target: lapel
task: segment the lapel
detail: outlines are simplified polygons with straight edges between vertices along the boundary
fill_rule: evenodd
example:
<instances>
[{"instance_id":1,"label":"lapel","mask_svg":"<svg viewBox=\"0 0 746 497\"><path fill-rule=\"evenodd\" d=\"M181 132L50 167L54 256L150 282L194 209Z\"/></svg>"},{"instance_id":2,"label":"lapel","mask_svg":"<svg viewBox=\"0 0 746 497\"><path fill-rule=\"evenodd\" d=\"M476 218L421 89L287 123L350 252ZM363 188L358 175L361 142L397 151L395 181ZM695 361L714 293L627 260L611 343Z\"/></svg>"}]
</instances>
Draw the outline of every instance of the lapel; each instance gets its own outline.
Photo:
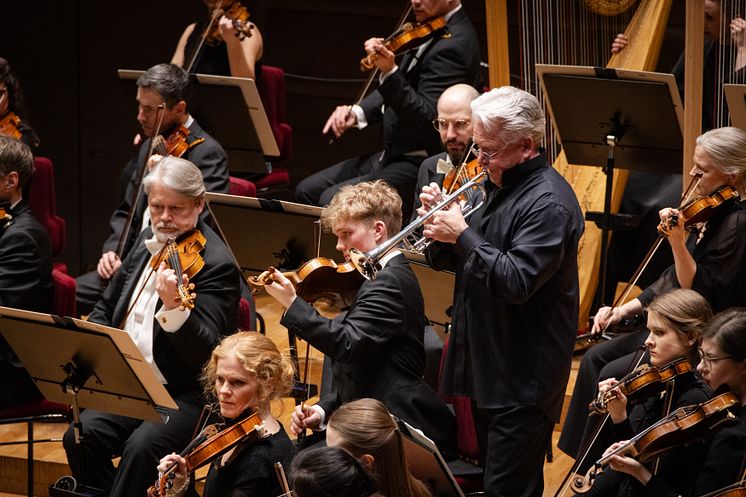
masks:
<instances>
[{"instance_id":1,"label":"lapel","mask_svg":"<svg viewBox=\"0 0 746 497\"><path fill-rule=\"evenodd\" d=\"M152 231L148 227L136 241L137 245L133 249L127 270L126 277L121 294L114 312L112 322L113 326L119 326L126 312L129 307L131 298L140 288L136 288L142 271L150 271L151 268L147 267L150 257L150 253L144 244L144 240L152 237ZM151 277L155 277L155 273Z\"/></svg>"}]
</instances>

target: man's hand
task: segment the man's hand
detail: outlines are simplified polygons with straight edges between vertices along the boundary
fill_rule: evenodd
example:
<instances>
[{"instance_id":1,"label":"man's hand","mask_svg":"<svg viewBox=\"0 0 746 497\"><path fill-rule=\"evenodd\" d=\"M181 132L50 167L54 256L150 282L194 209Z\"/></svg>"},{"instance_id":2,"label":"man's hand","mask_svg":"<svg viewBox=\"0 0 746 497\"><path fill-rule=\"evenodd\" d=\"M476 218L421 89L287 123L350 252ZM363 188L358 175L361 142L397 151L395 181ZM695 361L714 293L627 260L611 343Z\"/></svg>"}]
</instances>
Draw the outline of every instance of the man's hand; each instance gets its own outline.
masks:
<instances>
[{"instance_id":1,"label":"man's hand","mask_svg":"<svg viewBox=\"0 0 746 497\"><path fill-rule=\"evenodd\" d=\"M109 280L121 266L121 261L114 251L109 251L102 254L97 266L97 272L103 280Z\"/></svg>"},{"instance_id":2,"label":"man's hand","mask_svg":"<svg viewBox=\"0 0 746 497\"><path fill-rule=\"evenodd\" d=\"M322 131L323 134L327 134L331 130L337 139L347 130L357 125L357 116L352 110L351 106L346 105L344 106L338 106L329 117Z\"/></svg>"},{"instance_id":3,"label":"man's hand","mask_svg":"<svg viewBox=\"0 0 746 497\"><path fill-rule=\"evenodd\" d=\"M364 48L367 54L373 59L372 62L381 73L383 75L385 75L392 71L396 65L395 60L395 54L384 45L384 38L369 38L364 44Z\"/></svg>"},{"instance_id":4,"label":"man's hand","mask_svg":"<svg viewBox=\"0 0 746 497\"><path fill-rule=\"evenodd\" d=\"M264 286L268 294L275 298L285 309L289 308L297 297L296 290L291 281L280 272L273 268L269 269L272 282Z\"/></svg>"},{"instance_id":5,"label":"man's hand","mask_svg":"<svg viewBox=\"0 0 746 497\"><path fill-rule=\"evenodd\" d=\"M167 310L173 309L181 305L181 300L178 288L178 279L173 269L169 268L165 262L161 262L157 270L156 277L156 289L163 304L162 309ZM182 274L182 284L188 288L188 278Z\"/></svg>"},{"instance_id":6,"label":"man's hand","mask_svg":"<svg viewBox=\"0 0 746 497\"><path fill-rule=\"evenodd\" d=\"M620 307L613 308L606 306L598 309L594 317L594 322L591 333L595 335L601 333L609 326L620 322L624 316Z\"/></svg>"},{"instance_id":7,"label":"man's hand","mask_svg":"<svg viewBox=\"0 0 746 497\"><path fill-rule=\"evenodd\" d=\"M291 416L291 430L296 436L307 429L317 430L321 423L321 416L319 412L307 405L302 406L298 405L295 409Z\"/></svg>"},{"instance_id":8,"label":"man's hand","mask_svg":"<svg viewBox=\"0 0 746 497\"><path fill-rule=\"evenodd\" d=\"M459 235L469 227L462 213L462 206L460 201L455 200L432 215L424 226L423 235L434 240L449 243L455 243ZM422 205L418 210L418 216L424 215L442 200L442 194L439 187L436 183L432 183L428 186L424 186L419 197Z\"/></svg>"}]
</instances>

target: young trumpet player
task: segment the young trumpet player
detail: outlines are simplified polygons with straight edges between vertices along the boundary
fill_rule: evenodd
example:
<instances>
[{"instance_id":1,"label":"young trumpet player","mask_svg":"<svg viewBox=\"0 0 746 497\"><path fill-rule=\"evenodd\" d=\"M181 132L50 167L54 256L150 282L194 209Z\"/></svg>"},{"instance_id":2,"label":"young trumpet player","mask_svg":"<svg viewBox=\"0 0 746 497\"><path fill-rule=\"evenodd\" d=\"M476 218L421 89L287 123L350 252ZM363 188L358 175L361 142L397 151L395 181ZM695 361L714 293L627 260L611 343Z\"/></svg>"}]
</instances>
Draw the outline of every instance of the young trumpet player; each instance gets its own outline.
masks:
<instances>
[{"instance_id":1,"label":"young trumpet player","mask_svg":"<svg viewBox=\"0 0 746 497\"><path fill-rule=\"evenodd\" d=\"M423 296L416 277L404 255L394 248L377 261L381 268L373 281L364 281L347 312L333 319L321 317L311 305L299 298L291 282L278 271L272 272L273 282L265 289L287 309L280 323L331 358L333 362L333 391L314 405L298 406L292 416L292 431L297 434L308 428L317 431L325 429L330 414L342 404L364 397L377 398L396 416L421 430L443 450L453 446L455 424L453 416L437 395L422 379L425 363L423 339L425 324ZM400 231L402 222L402 201L396 191L381 180L342 187L324 210L321 218L322 226L338 236L337 249L349 260L351 248L368 253Z\"/></svg>"}]
</instances>

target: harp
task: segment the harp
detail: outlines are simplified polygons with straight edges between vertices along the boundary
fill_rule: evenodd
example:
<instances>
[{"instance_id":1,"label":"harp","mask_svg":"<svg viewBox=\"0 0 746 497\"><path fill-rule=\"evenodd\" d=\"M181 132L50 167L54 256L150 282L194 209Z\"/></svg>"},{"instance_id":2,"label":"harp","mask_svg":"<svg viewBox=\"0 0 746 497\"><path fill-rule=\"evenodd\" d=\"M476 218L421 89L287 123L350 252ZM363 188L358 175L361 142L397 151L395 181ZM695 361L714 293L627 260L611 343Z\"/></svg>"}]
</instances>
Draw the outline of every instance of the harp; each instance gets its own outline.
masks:
<instances>
[{"instance_id":1,"label":"harp","mask_svg":"<svg viewBox=\"0 0 746 497\"><path fill-rule=\"evenodd\" d=\"M537 63L602 66L617 68L653 71L656 66L671 6L673 0L529 0L510 1L510 13L507 0L486 0L487 35L490 84L494 87L514 83L543 100L533 67ZM555 168L571 183L583 211L603 211L605 176L601 167L575 166L567 162L563 153L552 140L552 124L548 123L545 144ZM579 329L585 329L598 282L601 239L601 229L589 222L579 245L578 256L580 295ZM509 16L514 19L519 16L518 41L521 45L518 58L519 74L512 77L510 69L511 53L517 52L509 47ZM615 169L613 183L612 212L618 211L627 177L627 170ZM609 57L611 43L618 32L625 32L631 41L624 51Z\"/></svg>"}]
</instances>

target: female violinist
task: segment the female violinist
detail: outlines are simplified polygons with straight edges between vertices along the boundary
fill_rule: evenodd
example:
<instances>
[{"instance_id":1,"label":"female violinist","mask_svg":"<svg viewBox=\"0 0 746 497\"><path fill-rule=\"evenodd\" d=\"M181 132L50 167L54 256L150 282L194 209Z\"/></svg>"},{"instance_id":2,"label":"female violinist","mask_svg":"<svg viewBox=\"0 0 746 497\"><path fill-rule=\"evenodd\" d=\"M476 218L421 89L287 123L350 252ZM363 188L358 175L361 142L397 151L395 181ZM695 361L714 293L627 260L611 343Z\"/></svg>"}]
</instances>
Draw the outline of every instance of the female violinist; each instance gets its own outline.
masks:
<instances>
[{"instance_id":1,"label":"female violinist","mask_svg":"<svg viewBox=\"0 0 746 497\"><path fill-rule=\"evenodd\" d=\"M705 326L699 351L700 359L697 369L709 386L717 393L730 389L740 402L737 421L721 426L708 443L690 477L691 486L684 488L657 475L653 475L644 465L629 457L613 456L610 462L611 469L633 476L649 495L698 497L723 488L738 481L742 478L746 453L746 380L746 308L733 308L715 315Z\"/></svg>"},{"instance_id":2,"label":"female violinist","mask_svg":"<svg viewBox=\"0 0 746 497\"><path fill-rule=\"evenodd\" d=\"M612 424L595 445L596 449L587 456L592 461L597 460L603 451L612 441L629 438L647 428L663 416L679 407L701 403L708 399L710 391L693 371L697 361L697 348L703 327L712 316L711 308L705 299L694 290L678 289L656 297L648 307L647 318L648 336L644 342L649 353L651 366L661 369L679 358L685 358L691 366L689 371L673 376L666 385L665 393L643 400L627 411L628 399L617 385L616 378L609 378L599 383L599 394L607 396L607 407ZM674 450L662 456L658 470L661 477L672 481L674 485L687 482L685 476L692 473L691 462L695 459L685 450ZM608 470L596 478L589 494L594 496L631 495L635 487L620 474Z\"/></svg>"},{"instance_id":3,"label":"female violinist","mask_svg":"<svg viewBox=\"0 0 746 497\"><path fill-rule=\"evenodd\" d=\"M693 166L690 174L695 182L701 174L694 196L709 196L715 194L713 198L725 198L717 191L723 187L731 187L739 196L732 196L711 210L711 217L702 223L686 226L687 222L677 209L667 208L660 211L661 221L667 230L667 242L674 256L674 264L668 268L636 298L616 308L603 307L596 312L592 332L599 333L607 327L639 313L657 295L675 288L691 288L706 298L715 313L733 306L746 306L746 237L742 236L746 228L746 205L742 200L746 192L746 132L734 127L725 127L709 131L697 138ZM560 441L560 448L573 456L582 443L583 426L587 418L586 407L595 394L596 385L600 379L624 376L631 359L631 355L643 342L647 333L643 330L622 335L592 348L584 356L579 370L571 404Z\"/></svg>"},{"instance_id":4,"label":"female violinist","mask_svg":"<svg viewBox=\"0 0 746 497\"><path fill-rule=\"evenodd\" d=\"M289 467L296 451L281 423L271 413L271 401L289 394L293 384L294 368L289 357L280 353L276 346L269 338L254 332L240 332L223 339L213 351L210 359L204 369L204 379L205 389L209 396L217 397L221 415L229 426L252 412L256 411L263 423L264 437L258 441L254 440L239 444L214 461L210 467L205 484L204 497L225 496L279 496L282 492L274 470L274 463L279 462L285 467ZM173 481L174 496L197 495L193 487L187 488L189 481L184 457L176 454L171 454L161 459L158 469L161 474L175 463L177 464Z\"/></svg>"},{"instance_id":5,"label":"female violinist","mask_svg":"<svg viewBox=\"0 0 746 497\"><path fill-rule=\"evenodd\" d=\"M259 28L248 20L250 14L254 14L253 8L248 9L238 0L203 0L209 12L209 16L201 21L187 26L178 43L171 62L182 67L192 73L219 75L257 79L260 72L260 62L263 52L263 39Z\"/></svg>"},{"instance_id":6,"label":"female violinist","mask_svg":"<svg viewBox=\"0 0 746 497\"><path fill-rule=\"evenodd\" d=\"M39 140L35 132L27 120L27 114L25 109L23 96L19 82L6 59L0 57L0 134L20 139L33 150L39 145Z\"/></svg>"}]
</instances>

